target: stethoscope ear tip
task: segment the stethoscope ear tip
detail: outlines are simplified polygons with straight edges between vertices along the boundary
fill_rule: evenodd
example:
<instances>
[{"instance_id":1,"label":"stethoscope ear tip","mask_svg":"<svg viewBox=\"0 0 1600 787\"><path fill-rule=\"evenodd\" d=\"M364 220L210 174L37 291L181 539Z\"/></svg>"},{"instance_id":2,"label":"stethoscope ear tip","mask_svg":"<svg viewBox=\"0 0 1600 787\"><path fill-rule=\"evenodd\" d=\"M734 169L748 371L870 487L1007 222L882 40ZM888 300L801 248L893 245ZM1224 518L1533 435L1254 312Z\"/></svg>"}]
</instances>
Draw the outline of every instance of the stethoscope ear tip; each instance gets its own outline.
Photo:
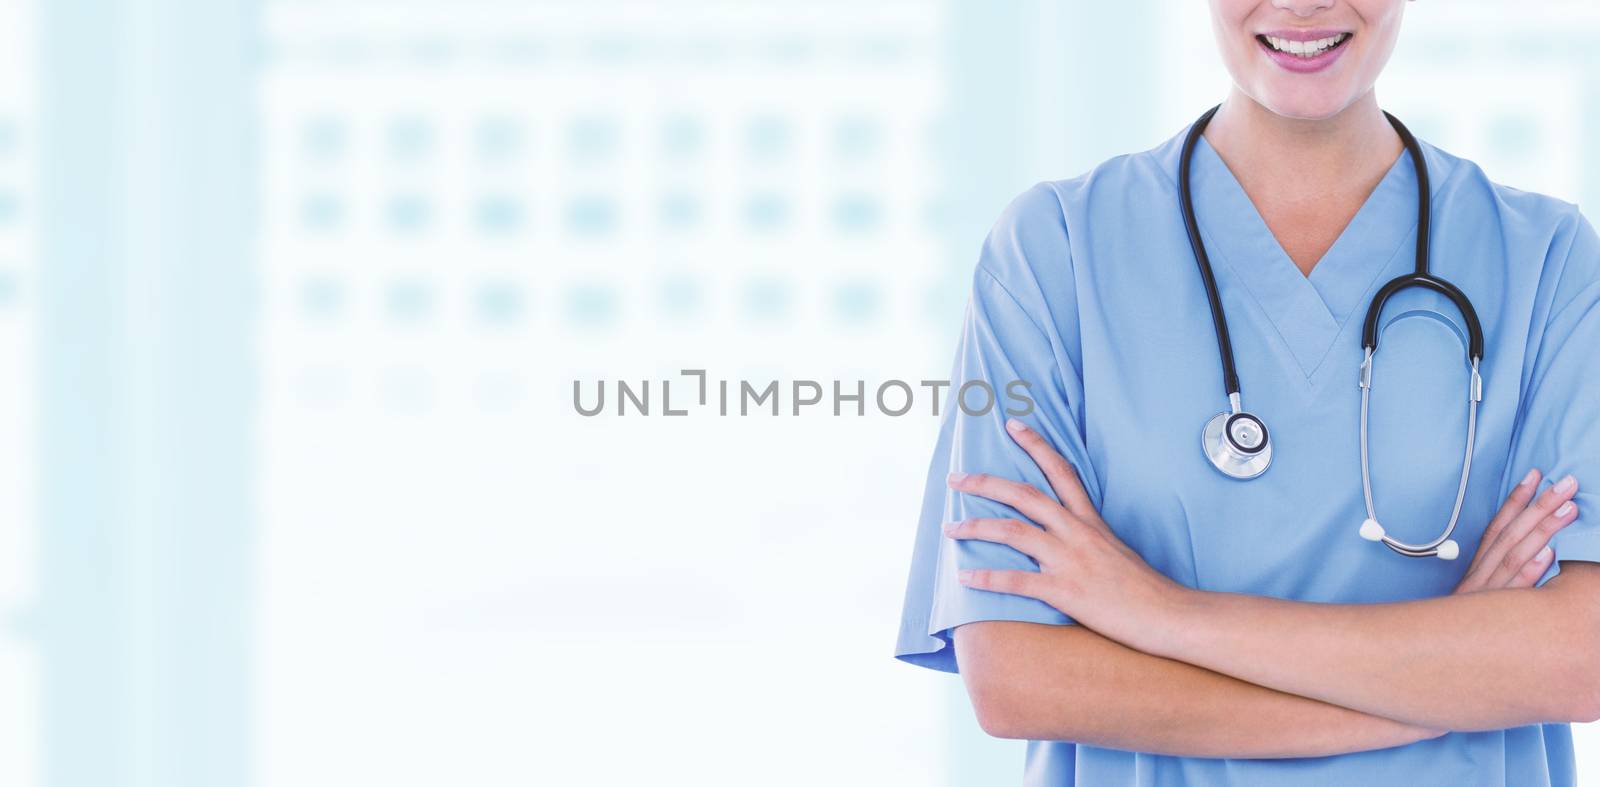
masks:
<instances>
[{"instance_id":1,"label":"stethoscope ear tip","mask_svg":"<svg viewBox=\"0 0 1600 787\"><path fill-rule=\"evenodd\" d=\"M1359 532L1361 537L1367 540L1376 542L1382 540L1385 534L1385 529L1374 519L1369 517L1362 522ZM1453 547L1453 542L1446 542L1452 544Z\"/></svg>"},{"instance_id":2,"label":"stethoscope ear tip","mask_svg":"<svg viewBox=\"0 0 1600 787\"><path fill-rule=\"evenodd\" d=\"M1455 560L1459 555L1459 544L1453 540L1446 540L1437 547L1437 557L1443 560Z\"/></svg>"},{"instance_id":3,"label":"stethoscope ear tip","mask_svg":"<svg viewBox=\"0 0 1600 787\"><path fill-rule=\"evenodd\" d=\"M1369 517L1362 522L1359 531L1360 536L1365 540L1377 542L1385 540L1386 530L1374 519ZM1456 541L1447 539L1436 546L1431 552L1441 560L1452 561L1459 557L1460 550L1459 545ZM1390 546L1403 554L1415 557L1425 556L1431 553L1424 548L1404 545L1396 547L1394 542L1390 542Z\"/></svg>"}]
</instances>

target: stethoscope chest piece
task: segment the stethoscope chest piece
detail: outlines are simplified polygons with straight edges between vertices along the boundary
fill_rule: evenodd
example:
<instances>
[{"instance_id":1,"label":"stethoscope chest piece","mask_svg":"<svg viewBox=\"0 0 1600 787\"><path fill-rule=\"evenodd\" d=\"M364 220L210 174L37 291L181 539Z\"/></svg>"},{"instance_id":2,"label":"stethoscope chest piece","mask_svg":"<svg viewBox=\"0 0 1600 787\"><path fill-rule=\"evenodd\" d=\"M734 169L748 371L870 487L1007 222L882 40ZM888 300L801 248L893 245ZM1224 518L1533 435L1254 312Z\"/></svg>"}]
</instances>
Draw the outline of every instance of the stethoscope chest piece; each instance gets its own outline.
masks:
<instances>
[{"instance_id":1,"label":"stethoscope chest piece","mask_svg":"<svg viewBox=\"0 0 1600 787\"><path fill-rule=\"evenodd\" d=\"M1202 434L1202 447L1207 457L1218 470L1230 477L1243 480L1257 477L1269 467L1272 455L1269 433L1264 423L1255 415L1238 410L1218 414L1207 422Z\"/></svg>"}]
</instances>

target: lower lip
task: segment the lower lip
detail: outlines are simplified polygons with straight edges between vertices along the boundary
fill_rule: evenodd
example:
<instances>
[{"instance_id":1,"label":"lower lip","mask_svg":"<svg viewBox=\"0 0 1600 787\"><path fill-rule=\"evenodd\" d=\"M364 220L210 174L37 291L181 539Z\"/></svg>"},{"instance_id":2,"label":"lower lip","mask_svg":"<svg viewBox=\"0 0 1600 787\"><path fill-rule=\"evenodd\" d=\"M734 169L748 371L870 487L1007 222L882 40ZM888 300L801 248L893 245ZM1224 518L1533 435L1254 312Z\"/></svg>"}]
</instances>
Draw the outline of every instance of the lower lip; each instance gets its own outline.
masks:
<instances>
[{"instance_id":1,"label":"lower lip","mask_svg":"<svg viewBox=\"0 0 1600 787\"><path fill-rule=\"evenodd\" d=\"M1281 67L1294 73L1314 73L1330 67L1342 54L1349 45L1349 37L1344 42L1314 57L1307 58L1279 51L1258 40L1257 44L1269 57Z\"/></svg>"}]
</instances>

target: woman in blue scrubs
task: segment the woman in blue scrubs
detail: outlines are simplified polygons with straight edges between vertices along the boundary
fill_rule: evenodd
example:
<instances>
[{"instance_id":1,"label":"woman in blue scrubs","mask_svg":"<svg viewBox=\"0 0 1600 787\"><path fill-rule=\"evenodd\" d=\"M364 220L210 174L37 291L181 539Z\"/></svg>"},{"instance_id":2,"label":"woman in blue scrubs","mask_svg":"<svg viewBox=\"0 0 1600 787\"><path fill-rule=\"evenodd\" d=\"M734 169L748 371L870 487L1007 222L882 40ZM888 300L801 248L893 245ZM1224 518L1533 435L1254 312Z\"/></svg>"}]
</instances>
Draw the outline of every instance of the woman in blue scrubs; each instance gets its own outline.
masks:
<instances>
[{"instance_id":1,"label":"woman in blue scrubs","mask_svg":"<svg viewBox=\"0 0 1600 787\"><path fill-rule=\"evenodd\" d=\"M1378 287L1412 269L1418 234L1418 173L1372 92L1399 32L1404 0L1211 0L1214 29L1235 85L1193 148L1191 186L1197 222L1228 321L1246 408L1268 423L1275 456L1264 474L1246 481L1221 474L1200 449L1200 427L1226 406L1211 311L1179 209L1178 172L1185 129L1154 149L1111 159L1080 178L1039 184L1015 199L984 242L952 380L1028 384L1032 410L1008 419L1005 408L946 408L917 533L897 653L904 661L962 674L981 725L994 736L1029 739L1026 785L1453 785L1575 785L1570 723L1600 718L1600 515L1578 479L1600 485L1600 238L1572 203L1495 184L1473 163L1422 142L1431 200L1432 270L1472 298L1486 340L1472 464L1455 533L1460 559L1409 558L1357 535L1365 517L1359 442L1363 316ZM1412 543L1432 540L1449 519L1460 480L1468 398L1467 325L1445 295L1417 287L1394 295L1380 313L1370 418L1371 492L1389 535Z\"/></svg>"}]
</instances>

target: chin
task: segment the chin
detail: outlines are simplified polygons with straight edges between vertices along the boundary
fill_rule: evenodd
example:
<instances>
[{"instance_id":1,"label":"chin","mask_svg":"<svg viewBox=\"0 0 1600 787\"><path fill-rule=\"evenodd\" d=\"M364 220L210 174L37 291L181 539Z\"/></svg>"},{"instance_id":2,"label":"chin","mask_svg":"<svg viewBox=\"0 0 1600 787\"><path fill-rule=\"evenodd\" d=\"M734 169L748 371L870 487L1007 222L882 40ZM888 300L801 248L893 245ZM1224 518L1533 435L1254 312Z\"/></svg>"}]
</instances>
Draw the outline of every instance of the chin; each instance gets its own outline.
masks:
<instances>
[{"instance_id":1,"label":"chin","mask_svg":"<svg viewBox=\"0 0 1600 787\"><path fill-rule=\"evenodd\" d=\"M1276 90L1265 90L1253 97L1260 105L1277 115L1290 118L1308 120L1323 120L1337 115L1352 103L1353 98L1344 91L1330 91L1310 89L1303 85L1294 87Z\"/></svg>"}]
</instances>

